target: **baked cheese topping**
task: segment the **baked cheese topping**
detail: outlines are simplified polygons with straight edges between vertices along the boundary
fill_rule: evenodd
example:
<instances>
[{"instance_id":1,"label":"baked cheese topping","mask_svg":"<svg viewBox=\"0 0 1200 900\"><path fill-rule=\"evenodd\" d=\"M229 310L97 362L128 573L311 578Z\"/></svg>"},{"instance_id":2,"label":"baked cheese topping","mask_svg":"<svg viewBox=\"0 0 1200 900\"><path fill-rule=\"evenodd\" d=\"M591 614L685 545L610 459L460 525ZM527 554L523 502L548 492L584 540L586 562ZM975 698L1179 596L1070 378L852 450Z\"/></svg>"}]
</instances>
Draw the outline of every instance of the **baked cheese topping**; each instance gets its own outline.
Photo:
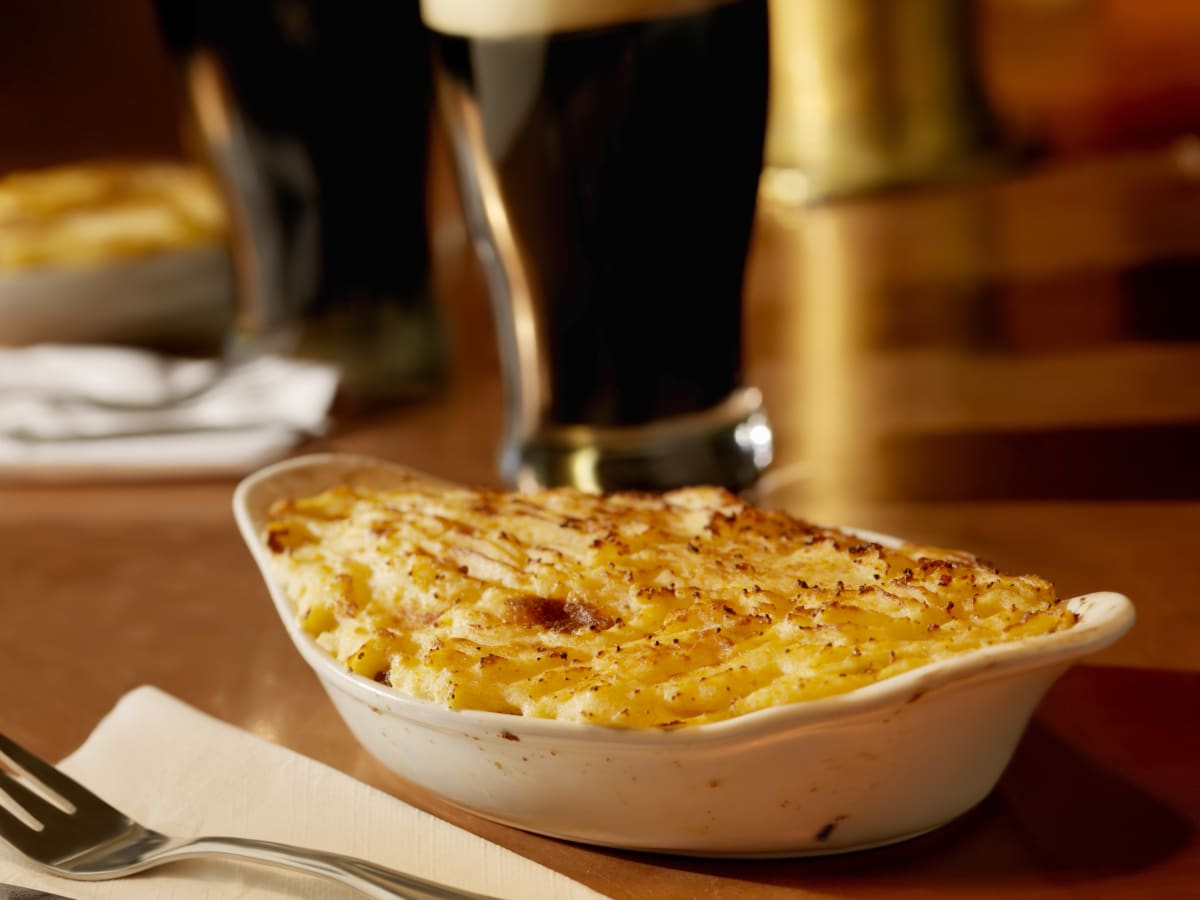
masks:
<instances>
[{"instance_id":1,"label":"baked cheese topping","mask_svg":"<svg viewBox=\"0 0 1200 900\"><path fill-rule=\"evenodd\" d=\"M1006 576L966 554L912 546L894 549L774 511L759 510L720 488L692 487L658 495L627 493L597 496L560 488L525 494L449 487L415 478L392 490L346 487L275 504L265 536L277 576L307 633L351 670L408 694L448 706L624 727L670 727L716 721L779 705L840 693L982 646L1069 628L1076 618L1045 580L1032 576Z\"/></svg>"}]
</instances>

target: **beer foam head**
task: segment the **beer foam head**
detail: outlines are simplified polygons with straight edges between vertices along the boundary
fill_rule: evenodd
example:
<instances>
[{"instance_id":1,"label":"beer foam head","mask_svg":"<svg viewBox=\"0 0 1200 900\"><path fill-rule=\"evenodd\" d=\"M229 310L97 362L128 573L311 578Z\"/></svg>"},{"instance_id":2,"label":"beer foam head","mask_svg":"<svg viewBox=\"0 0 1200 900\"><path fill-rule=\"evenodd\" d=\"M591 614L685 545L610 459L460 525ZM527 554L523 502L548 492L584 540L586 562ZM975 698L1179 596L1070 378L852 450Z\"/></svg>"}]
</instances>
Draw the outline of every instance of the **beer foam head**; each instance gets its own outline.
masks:
<instances>
[{"instance_id":1,"label":"beer foam head","mask_svg":"<svg viewBox=\"0 0 1200 900\"><path fill-rule=\"evenodd\" d=\"M495 39L583 30L690 13L726 3L732 0L421 0L422 17L430 28L441 33L472 38Z\"/></svg>"}]
</instances>

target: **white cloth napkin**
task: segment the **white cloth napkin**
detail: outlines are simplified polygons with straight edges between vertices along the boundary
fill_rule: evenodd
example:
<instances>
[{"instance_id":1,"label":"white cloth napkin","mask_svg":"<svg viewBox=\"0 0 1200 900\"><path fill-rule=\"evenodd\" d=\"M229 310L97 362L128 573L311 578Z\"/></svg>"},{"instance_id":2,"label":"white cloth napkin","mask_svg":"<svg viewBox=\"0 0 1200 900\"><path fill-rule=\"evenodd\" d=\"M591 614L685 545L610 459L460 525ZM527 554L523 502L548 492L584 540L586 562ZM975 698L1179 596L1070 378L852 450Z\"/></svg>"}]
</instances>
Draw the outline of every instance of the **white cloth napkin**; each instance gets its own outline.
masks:
<instances>
[{"instance_id":1,"label":"white cloth napkin","mask_svg":"<svg viewBox=\"0 0 1200 900\"><path fill-rule=\"evenodd\" d=\"M499 897L573 900L603 896L566 877L419 810L324 765L210 717L155 688L141 687L124 696L77 751L61 763L61 768L115 806L153 828L172 835L223 834L267 839L349 854L435 881ZM265 898L356 898L361 894L325 880L246 863L202 860L170 864L141 875L110 882L76 882L45 875L28 866L16 852L0 841L0 880L85 900Z\"/></svg>"},{"instance_id":2,"label":"white cloth napkin","mask_svg":"<svg viewBox=\"0 0 1200 900\"><path fill-rule=\"evenodd\" d=\"M47 345L0 350L0 478L139 477L190 474L242 474L280 457L303 438L324 430L339 377L332 366L269 355L228 365L219 360L170 358L139 349L109 345Z\"/></svg>"}]
</instances>

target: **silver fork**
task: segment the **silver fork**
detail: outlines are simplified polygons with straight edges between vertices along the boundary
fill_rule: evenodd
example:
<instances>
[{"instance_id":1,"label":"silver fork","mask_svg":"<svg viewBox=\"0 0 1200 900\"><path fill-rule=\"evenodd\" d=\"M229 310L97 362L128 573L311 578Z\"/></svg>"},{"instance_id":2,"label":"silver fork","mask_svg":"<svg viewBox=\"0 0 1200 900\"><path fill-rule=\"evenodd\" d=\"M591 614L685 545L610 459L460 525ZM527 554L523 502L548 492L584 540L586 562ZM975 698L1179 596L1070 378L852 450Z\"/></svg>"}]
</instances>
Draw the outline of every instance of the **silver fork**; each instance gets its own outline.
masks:
<instances>
[{"instance_id":1,"label":"silver fork","mask_svg":"<svg viewBox=\"0 0 1200 900\"><path fill-rule=\"evenodd\" d=\"M142 826L63 773L0 733L0 789L25 815L0 805L0 837L48 872L76 880L110 880L171 862L201 856L231 857L271 866L292 869L346 884L369 896L379 898L407 897L419 900L485 900L484 895L462 891L345 855L238 837L174 838Z\"/></svg>"}]
</instances>

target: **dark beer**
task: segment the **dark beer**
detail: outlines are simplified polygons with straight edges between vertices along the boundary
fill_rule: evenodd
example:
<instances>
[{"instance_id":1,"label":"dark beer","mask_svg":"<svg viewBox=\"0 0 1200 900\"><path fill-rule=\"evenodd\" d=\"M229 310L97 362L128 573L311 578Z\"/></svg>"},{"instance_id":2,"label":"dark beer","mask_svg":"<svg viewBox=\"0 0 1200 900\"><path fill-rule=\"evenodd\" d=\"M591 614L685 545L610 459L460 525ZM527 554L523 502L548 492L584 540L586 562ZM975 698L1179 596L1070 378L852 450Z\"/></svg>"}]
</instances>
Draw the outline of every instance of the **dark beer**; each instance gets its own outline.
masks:
<instances>
[{"instance_id":1,"label":"dark beer","mask_svg":"<svg viewBox=\"0 0 1200 900\"><path fill-rule=\"evenodd\" d=\"M377 383L358 387L375 393L404 392L404 385L381 382L431 374L438 348L414 342L434 339L425 202L427 131L432 102L429 42L415 2L340 3L335 0L159 0L157 6L165 39L181 61L211 164L231 208L239 254L239 322L249 339L287 331L304 331L302 351L334 357L345 368L365 367Z\"/></svg>"},{"instance_id":2,"label":"dark beer","mask_svg":"<svg viewBox=\"0 0 1200 900\"><path fill-rule=\"evenodd\" d=\"M503 21L502 7L528 14L530 3L477 3L477 15L460 15L466 3L424 0L425 21L438 33L434 51L452 97L467 98L469 117L478 114L479 133L472 136L469 122L454 122L465 183L479 177L477 166L490 167L504 210L503 222L479 203L491 235L506 228L518 254L497 277L525 283L539 336L541 427L582 425L597 428L636 426L715 409L742 387L741 292L761 164L766 111L767 29L764 1L702 3L594 4L595 14L555 22ZM550 15L576 16L581 4L542 4ZM614 10L632 10L631 18L614 22ZM513 310L497 310L502 331ZM484 253L503 260L503 247Z\"/></svg>"}]
</instances>

